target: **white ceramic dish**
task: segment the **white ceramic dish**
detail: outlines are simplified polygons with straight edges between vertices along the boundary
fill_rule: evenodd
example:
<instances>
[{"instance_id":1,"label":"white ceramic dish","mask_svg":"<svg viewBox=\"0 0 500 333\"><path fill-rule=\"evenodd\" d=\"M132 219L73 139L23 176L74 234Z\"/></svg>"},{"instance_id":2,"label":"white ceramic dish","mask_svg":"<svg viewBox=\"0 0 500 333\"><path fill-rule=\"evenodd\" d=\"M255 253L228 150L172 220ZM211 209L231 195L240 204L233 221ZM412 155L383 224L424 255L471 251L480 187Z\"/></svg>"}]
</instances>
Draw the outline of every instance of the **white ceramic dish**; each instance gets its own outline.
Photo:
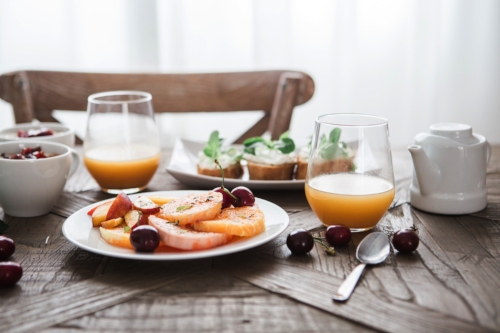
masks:
<instances>
[{"instance_id":1,"label":"white ceramic dish","mask_svg":"<svg viewBox=\"0 0 500 333\"><path fill-rule=\"evenodd\" d=\"M243 251L258 246L267 242L278 236L288 226L289 220L288 214L278 206L268 201L262 199L256 198L256 202L264 213L266 222L266 230L261 234L248 238L243 238L233 242L212 249L196 251L163 252L149 253L136 253L135 251L111 245L102 240L100 236L99 229L92 227L91 219L87 214L88 210L109 200L102 201L83 208L71 215L64 223L62 227L62 232L67 239L78 247L88 251L107 256L130 259L151 260L181 260L205 258L223 255ZM192 193L203 192L202 191L186 191L167 191L143 193L128 196L133 200L140 195L170 196L179 197Z\"/></svg>"},{"instance_id":2,"label":"white ceramic dish","mask_svg":"<svg viewBox=\"0 0 500 333\"><path fill-rule=\"evenodd\" d=\"M179 139L175 143L169 166L166 169L170 174L183 184L196 188L211 189L221 185L222 178L199 175L196 167L198 159L198 152L204 148L205 144L203 143ZM249 180L248 170L243 162L244 173L241 179L225 179L225 183L226 187L231 188L238 186L245 186L253 190L297 190L304 189L304 180L271 181Z\"/></svg>"},{"instance_id":3,"label":"white ceramic dish","mask_svg":"<svg viewBox=\"0 0 500 333\"><path fill-rule=\"evenodd\" d=\"M22 143L17 141L0 142L0 154L5 153L7 156L21 152L23 148L34 148L39 146L48 156L55 155L50 157L38 159L7 159L0 156L0 204L7 215L18 217L31 217L43 215L50 211L62 192L67 179L75 173L80 163L80 159L77 152L65 145L53 142L33 140L27 140Z\"/></svg>"},{"instance_id":4,"label":"white ceramic dish","mask_svg":"<svg viewBox=\"0 0 500 333\"><path fill-rule=\"evenodd\" d=\"M25 123L17 124L12 127L0 131L0 141L22 141L27 140L46 141L60 143L66 145L70 147L74 147L75 143L75 131L70 127L58 123L42 122L36 122L32 123ZM55 132L54 135L25 138L18 137L18 131L21 130L39 129L41 128L46 128L50 129Z\"/></svg>"}]
</instances>

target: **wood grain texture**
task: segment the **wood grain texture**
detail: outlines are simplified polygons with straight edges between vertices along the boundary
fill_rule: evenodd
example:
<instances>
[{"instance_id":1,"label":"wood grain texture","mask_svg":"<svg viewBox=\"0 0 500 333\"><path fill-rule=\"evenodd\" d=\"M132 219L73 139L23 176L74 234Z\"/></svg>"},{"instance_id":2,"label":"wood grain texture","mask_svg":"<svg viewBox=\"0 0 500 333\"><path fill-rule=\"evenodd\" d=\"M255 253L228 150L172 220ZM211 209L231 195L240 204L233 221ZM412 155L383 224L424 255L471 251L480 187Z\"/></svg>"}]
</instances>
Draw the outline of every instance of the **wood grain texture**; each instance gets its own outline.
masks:
<instances>
[{"instance_id":1,"label":"wood grain texture","mask_svg":"<svg viewBox=\"0 0 500 333\"><path fill-rule=\"evenodd\" d=\"M73 319L41 332L64 332L70 329L86 330L93 332L125 331L132 332L268 332L373 332L370 328L339 318L335 318L324 312L259 288L211 269L200 274L194 274L159 289L145 293L125 303L121 303L99 312L98 315L88 315Z\"/></svg>"},{"instance_id":2,"label":"wood grain texture","mask_svg":"<svg viewBox=\"0 0 500 333\"><path fill-rule=\"evenodd\" d=\"M130 270L117 270L111 273L77 283L68 288L64 288L33 297L26 298L22 301L7 307L2 307L0 318L2 329L8 332L29 332L52 326L70 319L94 312L125 301L151 290L156 289L180 279L191 273L202 270L208 266L202 264L196 265L188 265L184 263L167 265L157 265L146 270L136 268L133 275Z\"/></svg>"},{"instance_id":3,"label":"wood grain texture","mask_svg":"<svg viewBox=\"0 0 500 333\"><path fill-rule=\"evenodd\" d=\"M420 307L410 303L393 299L389 299L362 286L358 286L348 302L342 303L334 303L330 297L338 288L342 280L321 272L306 269L287 263L286 260L276 259L263 255L252 255L239 258L230 256L215 260L215 266L225 272L260 287L303 302L344 318L361 323L367 326L389 332L479 332L488 331L471 323ZM376 266L373 270L382 269ZM232 263L228 270L228 262Z\"/></svg>"}]
</instances>

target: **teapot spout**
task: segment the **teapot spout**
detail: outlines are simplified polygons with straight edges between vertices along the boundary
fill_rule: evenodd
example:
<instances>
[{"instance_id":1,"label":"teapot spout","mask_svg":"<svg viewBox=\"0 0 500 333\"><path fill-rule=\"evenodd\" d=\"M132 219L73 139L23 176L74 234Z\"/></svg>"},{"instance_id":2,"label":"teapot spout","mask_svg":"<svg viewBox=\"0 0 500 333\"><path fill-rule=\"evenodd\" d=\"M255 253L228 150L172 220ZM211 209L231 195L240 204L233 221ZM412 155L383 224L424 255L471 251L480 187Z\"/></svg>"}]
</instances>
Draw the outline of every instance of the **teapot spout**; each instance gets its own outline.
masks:
<instances>
[{"instance_id":1,"label":"teapot spout","mask_svg":"<svg viewBox=\"0 0 500 333\"><path fill-rule=\"evenodd\" d=\"M421 194L424 195L429 195L435 191L439 183L440 178L441 178L439 169L429 158L422 147L418 145L411 145L407 147L411 154L414 166L415 174Z\"/></svg>"}]
</instances>

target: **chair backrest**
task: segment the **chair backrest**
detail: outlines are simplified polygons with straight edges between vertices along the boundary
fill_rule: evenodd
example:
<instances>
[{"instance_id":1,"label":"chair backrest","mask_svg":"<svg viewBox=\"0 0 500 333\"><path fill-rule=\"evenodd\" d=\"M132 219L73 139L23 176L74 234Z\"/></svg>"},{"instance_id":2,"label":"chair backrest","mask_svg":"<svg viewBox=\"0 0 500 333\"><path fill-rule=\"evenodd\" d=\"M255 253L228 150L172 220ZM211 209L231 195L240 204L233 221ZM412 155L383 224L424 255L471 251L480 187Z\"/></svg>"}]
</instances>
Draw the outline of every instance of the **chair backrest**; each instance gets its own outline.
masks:
<instances>
[{"instance_id":1,"label":"chair backrest","mask_svg":"<svg viewBox=\"0 0 500 333\"><path fill-rule=\"evenodd\" d=\"M153 97L153 105L155 112L209 112L262 110L266 115L235 142L242 142L245 138L261 135L268 130L274 140L289 127L294 107L308 101L314 93L314 83L311 77L305 73L293 71L268 71L225 73L185 74L117 74L38 71L18 71L0 75L0 98L12 104L16 123L30 122L34 119L44 122L49 121L56 121L52 116L52 110L86 110L88 95L98 92L117 90L138 90L150 92Z\"/></svg>"}]
</instances>

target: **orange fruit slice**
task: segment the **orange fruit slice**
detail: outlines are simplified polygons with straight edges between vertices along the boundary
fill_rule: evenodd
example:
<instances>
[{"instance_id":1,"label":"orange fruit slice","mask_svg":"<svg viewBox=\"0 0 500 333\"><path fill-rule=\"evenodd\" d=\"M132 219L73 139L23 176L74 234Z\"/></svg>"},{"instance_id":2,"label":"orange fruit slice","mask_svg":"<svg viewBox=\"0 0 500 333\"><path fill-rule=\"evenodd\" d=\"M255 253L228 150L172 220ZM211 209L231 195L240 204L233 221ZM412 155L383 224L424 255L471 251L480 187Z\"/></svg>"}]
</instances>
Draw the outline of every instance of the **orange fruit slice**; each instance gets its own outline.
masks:
<instances>
[{"instance_id":1,"label":"orange fruit slice","mask_svg":"<svg viewBox=\"0 0 500 333\"><path fill-rule=\"evenodd\" d=\"M246 206L234 208L229 208L223 209L221 213L217 215L215 219L197 222L193 224L193 229L199 231L221 233L244 237L248 237L256 235L263 232L265 229L265 222L264 213L259 209L257 205L252 206Z\"/></svg>"}]
</instances>

